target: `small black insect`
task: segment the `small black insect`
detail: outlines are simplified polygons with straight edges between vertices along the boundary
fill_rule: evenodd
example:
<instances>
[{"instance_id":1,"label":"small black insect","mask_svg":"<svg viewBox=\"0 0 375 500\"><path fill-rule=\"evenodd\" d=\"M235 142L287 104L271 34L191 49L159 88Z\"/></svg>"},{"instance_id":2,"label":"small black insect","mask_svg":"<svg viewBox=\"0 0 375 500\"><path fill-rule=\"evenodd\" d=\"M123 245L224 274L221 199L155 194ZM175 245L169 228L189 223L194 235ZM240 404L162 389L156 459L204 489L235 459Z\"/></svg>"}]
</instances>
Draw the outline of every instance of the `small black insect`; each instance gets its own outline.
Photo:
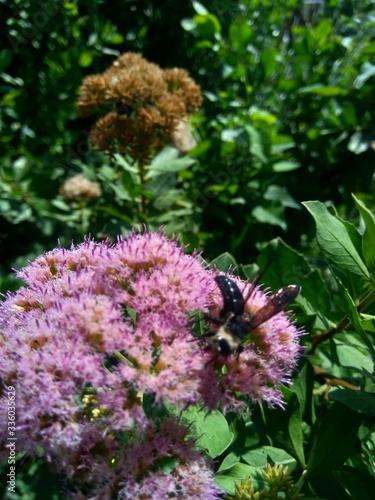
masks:
<instances>
[{"instance_id":1,"label":"small black insect","mask_svg":"<svg viewBox=\"0 0 375 500\"><path fill-rule=\"evenodd\" d=\"M235 353L239 354L243 349L242 343L249 334L259 326L280 312L292 302L297 296L302 288L298 285L289 285L282 288L277 291L269 297L266 304L253 314L244 315L246 303L250 298L261 276L257 276L251 284L249 290L245 298L236 284L229 278L225 276L218 276L214 278L219 287L223 297L223 307L220 312L220 320L214 320L219 326L215 332L210 332L204 335L203 338L208 338L211 345L216 349L217 353L226 356Z\"/></svg>"},{"instance_id":2,"label":"small black insect","mask_svg":"<svg viewBox=\"0 0 375 500\"><path fill-rule=\"evenodd\" d=\"M115 105L117 114L129 117L131 116L134 110L133 109L130 105L126 105L121 103L121 101L116 101Z\"/></svg>"}]
</instances>

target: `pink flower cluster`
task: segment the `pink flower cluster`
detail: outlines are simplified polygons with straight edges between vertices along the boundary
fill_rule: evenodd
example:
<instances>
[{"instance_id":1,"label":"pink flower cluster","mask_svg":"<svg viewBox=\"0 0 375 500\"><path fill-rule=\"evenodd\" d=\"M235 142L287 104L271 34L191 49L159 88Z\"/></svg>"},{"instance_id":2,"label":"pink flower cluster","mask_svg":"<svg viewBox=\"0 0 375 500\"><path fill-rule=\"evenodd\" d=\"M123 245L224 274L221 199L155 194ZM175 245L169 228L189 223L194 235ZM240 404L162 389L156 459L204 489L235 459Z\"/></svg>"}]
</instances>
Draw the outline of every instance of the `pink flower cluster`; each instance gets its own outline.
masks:
<instances>
[{"instance_id":1,"label":"pink flower cluster","mask_svg":"<svg viewBox=\"0 0 375 500\"><path fill-rule=\"evenodd\" d=\"M209 364L215 355L205 341L199 342L192 335L194 324L192 313L216 313L222 306L222 298L214 279L214 273L205 268L195 255L187 255L177 244L160 233L137 233L112 245L90 241L69 249L58 248L38 258L17 274L28 286L9 296L0 306L0 376L3 386L14 386L16 390L17 420L17 435L24 451L33 456L42 445L46 458L75 481L93 485L86 497L116 493L120 499L141 498L164 498L167 492L178 498L219 498L213 482L213 474L194 447L194 442L181 422L169 416L164 422L150 418L144 408L144 399L151 396L155 407L168 403L181 409L195 403L208 408L241 408L243 404L237 393L274 404L280 404L280 382L287 382L299 354L298 338L300 333L282 312L259 327L251 342L240 356L219 357ZM257 289L249 304L250 310L260 308L268 298ZM6 436L6 414L0 414L0 436ZM167 459L175 464L167 474L160 465ZM228 366L225 374L221 369L224 363ZM1 411L5 411L6 405L2 400Z\"/></svg>"}]
</instances>

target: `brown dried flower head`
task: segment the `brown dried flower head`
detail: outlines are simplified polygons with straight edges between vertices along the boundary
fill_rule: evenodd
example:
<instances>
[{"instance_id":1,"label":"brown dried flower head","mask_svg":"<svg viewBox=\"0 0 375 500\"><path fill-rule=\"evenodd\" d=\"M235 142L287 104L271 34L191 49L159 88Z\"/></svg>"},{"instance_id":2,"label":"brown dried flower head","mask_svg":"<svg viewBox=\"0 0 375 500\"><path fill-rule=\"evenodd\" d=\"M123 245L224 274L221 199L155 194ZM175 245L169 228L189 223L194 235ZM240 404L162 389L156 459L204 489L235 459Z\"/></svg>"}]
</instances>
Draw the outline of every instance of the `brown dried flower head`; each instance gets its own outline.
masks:
<instances>
[{"instance_id":1,"label":"brown dried flower head","mask_svg":"<svg viewBox=\"0 0 375 500\"><path fill-rule=\"evenodd\" d=\"M90 134L91 143L99 150L110 153L118 152L129 155L144 164L166 144L173 142L175 132L181 122L186 120L188 114L197 111L203 101L199 86L191 79L184 69L174 69L162 70L158 65L148 62L138 53L124 53L102 74L89 76L83 81L78 102L79 114L83 117L90 115L101 116L94 125Z\"/></svg>"},{"instance_id":2,"label":"brown dried flower head","mask_svg":"<svg viewBox=\"0 0 375 500\"><path fill-rule=\"evenodd\" d=\"M66 180L58 192L68 201L87 199L85 200L93 200L97 198L101 195L101 190L99 184L95 182L90 181L81 174L75 176Z\"/></svg>"}]
</instances>

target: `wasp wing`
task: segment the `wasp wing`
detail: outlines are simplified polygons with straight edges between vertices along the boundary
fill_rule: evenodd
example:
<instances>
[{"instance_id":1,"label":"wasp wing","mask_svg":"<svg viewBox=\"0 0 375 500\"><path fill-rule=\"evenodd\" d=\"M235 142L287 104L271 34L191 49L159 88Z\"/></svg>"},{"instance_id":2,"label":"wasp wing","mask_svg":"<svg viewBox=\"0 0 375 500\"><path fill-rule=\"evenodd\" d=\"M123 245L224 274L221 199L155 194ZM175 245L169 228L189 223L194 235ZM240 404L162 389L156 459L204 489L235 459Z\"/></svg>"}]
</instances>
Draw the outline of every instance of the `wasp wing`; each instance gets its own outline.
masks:
<instances>
[{"instance_id":1,"label":"wasp wing","mask_svg":"<svg viewBox=\"0 0 375 500\"><path fill-rule=\"evenodd\" d=\"M280 312L292 302L297 297L300 292L301 288L299 285L289 285L280 289L273 294L268 298L267 303L252 315L248 322L251 330L253 330Z\"/></svg>"}]
</instances>

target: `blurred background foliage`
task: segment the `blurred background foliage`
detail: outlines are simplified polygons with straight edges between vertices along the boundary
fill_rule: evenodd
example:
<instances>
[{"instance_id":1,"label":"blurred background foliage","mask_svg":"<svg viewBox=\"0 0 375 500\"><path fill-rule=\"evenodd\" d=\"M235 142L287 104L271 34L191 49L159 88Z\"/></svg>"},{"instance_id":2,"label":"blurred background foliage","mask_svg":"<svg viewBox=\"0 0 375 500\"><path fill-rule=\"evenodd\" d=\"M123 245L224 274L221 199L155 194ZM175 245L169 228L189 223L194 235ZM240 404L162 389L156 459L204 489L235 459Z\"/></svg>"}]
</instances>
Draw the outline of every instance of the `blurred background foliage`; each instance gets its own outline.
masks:
<instances>
[{"instance_id":1,"label":"blurred background foliage","mask_svg":"<svg viewBox=\"0 0 375 500\"><path fill-rule=\"evenodd\" d=\"M280 235L292 246L306 250L313 235L313 221L308 222L299 202L315 198L335 206L344 217L350 217L353 206L350 196L351 191L372 203L371 192L374 156L374 104L375 66L370 62L375 51L373 2L284 0L276 3L265 0L237 2L214 0L205 5L197 2L149 1L95 2L28 2L1 2L1 149L0 206L2 289L10 288L7 278L10 266L19 267L26 259L55 246L57 238L64 244L80 240L89 232L94 238L113 237L140 223L137 213L137 179L129 176L126 161L113 162L91 151L87 140L91 121L78 119L76 109L78 90L85 76L102 72L123 52L134 51L162 67L184 67L199 84L206 99L200 113L190 118L197 145L188 158L173 166L176 156L170 151L162 157L157 180L148 185L149 210L145 221L152 229L164 224L168 233L177 233L184 242L204 250L208 260L227 250L243 263L254 260L260 244ZM65 179L82 172L90 179L100 183L103 195L95 201L66 203L58 191Z\"/></svg>"},{"instance_id":2,"label":"blurred background foliage","mask_svg":"<svg viewBox=\"0 0 375 500\"><path fill-rule=\"evenodd\" d=\"M155 230L164 224L167 234L177 233L183 243L203 251L203 257L223 270L242 262L242 277L254 275L249 265L258 259L261 269L271 262L263 280L273 289L292 282L303 284L297 318L310 334L313 330L327 334L325 347L313 342L310 361L361 386L364 366L371 372L371 341L363 341L363 327L374 337L373 289L375 229L374 217L375 105L375 1L350 0L241 0L179 1L171 0L53 1L0 0L1 146L0 183L0 283L2 292L19 287L10 270L55 247L58 240L65 246L82 241L86 233L96 239L113 238L142 223ZM187 155L167 146L148 166L148 182L144 186L129 158L108 156L92 151L87 140L92 122L77 116L76 101L82 80L88 75L104 72L122 52L140 52L146 59L165 68L184 67L200 86L205 98L200 112L190 117L190 125L197 144ZM311 366L307 364L298 375L309 384L307 394L285 393L289 412L256 410L254 416L267 439L301 457L302 442L289 444L298 426L307 451L314 449L316 414L325 414L325 404L313 406ZM355 482L347 480L349 467L374 482L375 472L370 458L375 448L372 407L361 427L353 429L350 445L359 448L358 439L368 447L333 475L320 476L314 487L325 498L347 498ZM65 180L82 173L101 187L101 196L91 200L68 201L58 192ZM294 429L280 431L283 419L295 419L295 396L305 401ZM147 212L140 215L140 198L147 198ZM342 429L331 438L334 445L346 431ZM350 452L346 448L340 455L343 463ZM337 457L330 456L330 466L336 467ZM366 307L364 322L357 312ZM364 385L374 388L370 377ZM335 216L326 209L335 206ZM316 225L320 248L315 239ZM358 337L350 329L354 324Z\"/></svg>"}]
</instances>

